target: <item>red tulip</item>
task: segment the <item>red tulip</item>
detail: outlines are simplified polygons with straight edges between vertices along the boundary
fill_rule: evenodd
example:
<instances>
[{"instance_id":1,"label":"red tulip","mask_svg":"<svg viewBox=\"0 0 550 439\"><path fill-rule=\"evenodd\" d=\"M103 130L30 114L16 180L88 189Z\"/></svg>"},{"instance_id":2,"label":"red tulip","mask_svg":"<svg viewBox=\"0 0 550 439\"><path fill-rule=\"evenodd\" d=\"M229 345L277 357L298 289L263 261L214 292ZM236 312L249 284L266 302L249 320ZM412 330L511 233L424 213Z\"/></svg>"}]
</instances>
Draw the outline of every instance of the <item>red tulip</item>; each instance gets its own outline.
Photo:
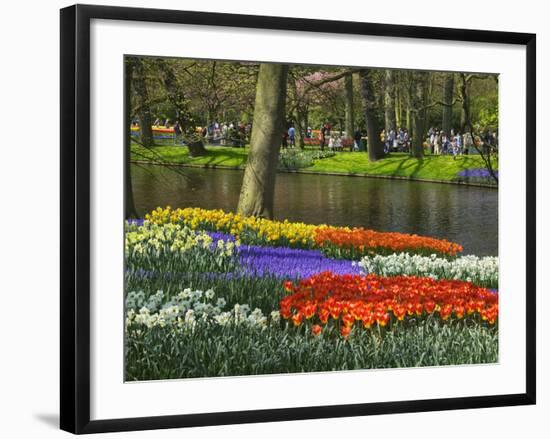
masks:
<instances>
[{"instance_id":1,"label":"red tulip","mask_svg":"<svg viewBox=\"0 0 550 439\"><path fill-rule=\"evenodd\" d=\"M342 326L341 327L340 332L343 337L346 338L348 337L351 332L351 327L349 326L344 326L346 325Z\"/></svg>"},{"instance_id":2,"label":"red tulip","mask_svg":"<svg viewBox=\"0 0 550 439\"><path fill-rule=\"evenodd\" d=\"M292 316L292 322L293 322L295 326L299 326L302 322L303 317L302 313L298 312Z\"/></svg>"}]
</instances>

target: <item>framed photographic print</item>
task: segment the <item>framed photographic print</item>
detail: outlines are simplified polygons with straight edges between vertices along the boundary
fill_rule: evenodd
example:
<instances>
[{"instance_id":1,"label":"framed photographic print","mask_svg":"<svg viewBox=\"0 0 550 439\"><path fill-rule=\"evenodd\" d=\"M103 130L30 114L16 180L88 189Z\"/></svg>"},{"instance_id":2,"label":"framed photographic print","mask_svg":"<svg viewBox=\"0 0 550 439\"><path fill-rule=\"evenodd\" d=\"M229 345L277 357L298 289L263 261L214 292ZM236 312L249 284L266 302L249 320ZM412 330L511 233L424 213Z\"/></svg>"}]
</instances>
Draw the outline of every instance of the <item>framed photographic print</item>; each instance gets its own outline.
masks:
<instances>
[{"instance_id":1,"label":"framed photographic print","mask_svg":"<svg viewBox=\"0 0 550 439\"><path fill-rule=\"evenodd\" d=\"M535 35L517 33L164 10L75 5L61 10L61 428L74 433L86 433L535 404Z\"/></svg>"}]
</instances>

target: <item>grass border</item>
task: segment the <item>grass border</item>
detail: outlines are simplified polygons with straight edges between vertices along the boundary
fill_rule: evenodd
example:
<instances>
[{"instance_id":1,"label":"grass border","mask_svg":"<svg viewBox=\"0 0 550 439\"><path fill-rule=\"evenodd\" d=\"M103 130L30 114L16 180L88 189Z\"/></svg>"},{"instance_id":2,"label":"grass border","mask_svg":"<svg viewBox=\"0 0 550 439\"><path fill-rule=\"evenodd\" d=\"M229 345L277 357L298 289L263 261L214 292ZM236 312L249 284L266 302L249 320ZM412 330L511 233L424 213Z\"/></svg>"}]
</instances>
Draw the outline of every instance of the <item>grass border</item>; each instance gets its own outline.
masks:
<instances>
[{"instance_id":1,"label":"grass border","mask_svg":"<svg viewBox=\"0 0 550 439\"><path fill-rule=\"evenodd\" d=\"M340 176L383 179L392 180L411 181L448 184L475 187L480 187L494 189L498 190L498 186L489 184L437 179L433 179L413 177L362 173L344 172L324 172L301 169L289 170L291 169L278 169L276 173L289 173L315 175ZM145 160L131 160L130 162L136 164L159 165L157 166L194 168L213 169L218 169L244 171L245 166L231 166L215 164L196 164L168 162L153 162Z\"/></svg>"}]
</instances>

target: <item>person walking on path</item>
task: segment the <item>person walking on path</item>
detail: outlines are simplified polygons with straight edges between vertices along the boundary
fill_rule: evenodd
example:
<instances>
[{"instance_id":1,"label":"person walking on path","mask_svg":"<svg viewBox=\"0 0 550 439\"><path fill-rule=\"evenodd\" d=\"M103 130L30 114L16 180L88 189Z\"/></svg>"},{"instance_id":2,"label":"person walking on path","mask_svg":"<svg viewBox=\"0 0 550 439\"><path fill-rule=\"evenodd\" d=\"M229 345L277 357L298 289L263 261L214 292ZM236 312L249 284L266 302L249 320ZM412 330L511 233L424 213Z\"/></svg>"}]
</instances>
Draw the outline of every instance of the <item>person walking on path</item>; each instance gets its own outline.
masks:
<instances>
[{"instance_id":1,"label":"person walking on path","mask_svg":"<svg viewBox=\"0 0 550 439\"><path fill-rule=\"evenodd\" d=\"M288 128L289 146L293 148L295 147L295 130L294 126L291 125L289 129Z\"/></svg>"},{"instance_id":2,"label":"person walking on path","mask_svg":"<svg viewBox=\"0 0 550 439\"><path fill-rule=\"evenodd\" d=\"M354 151L359 151L361 148L361 131L358 129L357 129L354 134L354 145L353 149L350 149L351 151L356 150Z\"/></svg>"}]
</instances>

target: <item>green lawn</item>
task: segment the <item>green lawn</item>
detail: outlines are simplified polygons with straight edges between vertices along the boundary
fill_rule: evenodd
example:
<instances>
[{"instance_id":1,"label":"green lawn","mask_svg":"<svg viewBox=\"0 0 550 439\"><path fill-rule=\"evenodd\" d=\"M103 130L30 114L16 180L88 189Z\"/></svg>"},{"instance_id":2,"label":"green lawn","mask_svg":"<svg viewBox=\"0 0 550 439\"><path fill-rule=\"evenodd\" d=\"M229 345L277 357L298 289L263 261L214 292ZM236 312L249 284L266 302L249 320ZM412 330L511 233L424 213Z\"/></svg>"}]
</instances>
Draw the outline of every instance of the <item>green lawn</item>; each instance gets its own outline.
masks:
<instances>
[{"instance_id":1,"label":"green lawn","mask_svg":"<svg viewBox=\"0 0 550 439\"><path fill-rule=\"evenodd\" d=\"M392 176L421 179L444 180L448 181L457 180L457 173L465 169L484 167L483 161L478 155L460 156L454 160L452 156L433 156L429 155L421 159L411 158L407 153L392 153L388 157L376 162L369 162L367 152L340 152L332 157L316 160L313 165L302 170L323 173L366 174L376 176ZM132 159L195 165L230 167L245 167L249 147L243 148L212 146L207 147L208 155L194 158L190 157L187 148L183 146L159 146L149 149L133 144L132 149Z\"/></svg>"},{"instance_id":2,"label":"green lawn","mask_svg":"<svg viewBox=\"0 0 550 439\"><path fill-rule=\"evenodd\" d=\"M356 174L364 174L446 180L453 180L460 171L465 169L485 167L480 156L458 156L455 161L452 156L435 156L429 155L421 159L412 158L407 153L392 153L388 157L376 162L369 162L367 153L356 152L352 153L345 152L316 162L309 170L321 172L336 172Z\"/></svg>"},{"instance_id":3,"label":"green lawn","mask_svg":"<svg viewBox=\"0 0 550 439\"><path fill-rule=\"evenodd\" d=\"M205 147L208 151L208 155L194 158L189 156L188 148L184 146L156 146L152 148L145 148L136 144L132 144L131 152L132 154L132 160L146 160L181 164L210 165L234 167L245 166L249 148L223 147Z\"/></svg>"}]
</instances>

